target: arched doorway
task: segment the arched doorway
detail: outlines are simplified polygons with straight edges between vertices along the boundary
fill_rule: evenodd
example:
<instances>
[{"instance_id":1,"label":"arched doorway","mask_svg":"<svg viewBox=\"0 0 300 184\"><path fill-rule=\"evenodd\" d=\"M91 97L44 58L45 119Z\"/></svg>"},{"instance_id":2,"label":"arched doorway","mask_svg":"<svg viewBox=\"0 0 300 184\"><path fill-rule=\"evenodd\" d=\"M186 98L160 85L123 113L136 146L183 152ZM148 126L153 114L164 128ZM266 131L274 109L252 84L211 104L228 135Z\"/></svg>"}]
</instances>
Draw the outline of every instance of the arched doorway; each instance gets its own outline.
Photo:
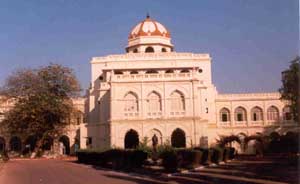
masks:
<instances>
[{"instance_id":1,"label":"arched doorway","mask_svg":"<svg viewBox=\"0 0 300 184\"><path fill-rule=\"evenodd\" d=\"M10 140L10 151L19 152L21 152L22 148L22 143L20 138L16 136L13 136Z\"/></svg>"},{"instance_id":2,"label":"arched doorway","mask_svg":"<svg viewBox=\"0 0 300 184\"><path fill-rule=\"evenodd\" d=\"M36 136L32 135L28 137L25 142L25 149L23 150L23 154L26 154L31 152L34 151L34 150L36 146L37 140Z\"/></svg>"},{"instance_id":3,"label":"arched doorway","mask_svg":"<svg viewBox=\"0 0 300 184\"><path fill-rule=\"evenodd\" d=\"M4 152L5 148L5 139L2 137L0 137L0 153Z\"/></svg>"},{"instance_id":4,"label":"arched doorway","mask_svg":"<svg viewBox=\"0 0 300 184\"><path fill-rule=\"evenodd\" d=\"M126 133L124 142L125 144L125 149L129 149L136 148L139 144L139 138L138 134L135 130L131 129Z\"/></svg>"},{"instance_id":5,"label":"arched doorway","mask_svg":"<svg viewBox=\"0 0 300 184\"><path fill-rule=\"evenodd\" d=\"M69 155L70 153L70 141L68 136L64 135L62 136L61 136L59 140L60 144L60 154L65 155Z\"/></svg>"},{"instance_id":6,"label":"arched doorway","mask_svg":"<svg viewBox=\"0 0 300 184\"><path fill-rule=\"evenodd\" d=\"M52 149L53 143L53 138L52 138L49 136L48 136L44 138L42 145L42 149L45 151L50 151Z\"/></svg>"},{"instance_id":7,"label":"arched doorway","mask_svg":"<svg viewBox=\"0 0 300 184\"><path fill-rule=\"evenodd\" d=\"M171 136L171 145L174 147L178 148L182 147L186 147L186 141L185 132L182 130L178 128L174 130Z\"/></svg>"}]
</instances>

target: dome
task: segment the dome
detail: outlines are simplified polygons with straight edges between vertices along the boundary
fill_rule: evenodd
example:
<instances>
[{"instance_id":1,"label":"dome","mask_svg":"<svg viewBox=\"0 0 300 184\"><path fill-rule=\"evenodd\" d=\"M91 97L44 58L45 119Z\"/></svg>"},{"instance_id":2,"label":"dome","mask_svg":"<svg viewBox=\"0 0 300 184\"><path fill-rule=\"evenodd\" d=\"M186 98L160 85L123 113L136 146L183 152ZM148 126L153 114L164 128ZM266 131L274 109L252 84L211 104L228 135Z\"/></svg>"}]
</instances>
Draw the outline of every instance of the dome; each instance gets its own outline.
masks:
<instances>
[{"instance_id":1,"label":"dome","mask_svg":"<svg viewBox=\"0 0 300 184\"><path fill-rule=\"evenodd\" d=\"M141 22L135 26L132 30L129 35L129 39L133 39L137 37L144 36L160 36L170 38L170 33L165 26L158 22L152 19L151 19L149 15L147 15L146 19Z\"/></svg>"},{"instance_id":2,"label":"dome","mask_svg":"<svg viewBox=\"0 0 300 184\"><path fill-rule=\"evenodd\" d=\"M171 42L170 32L167 29L167 28L160 23L152 19L151 19L149 15L147 15L146 19L141 22L134 27L131 31L128 37L128 44L125 50L129 53L137 53L158 52L172 52L173 50L173 46Z\"/></svg>"}]
</instances>

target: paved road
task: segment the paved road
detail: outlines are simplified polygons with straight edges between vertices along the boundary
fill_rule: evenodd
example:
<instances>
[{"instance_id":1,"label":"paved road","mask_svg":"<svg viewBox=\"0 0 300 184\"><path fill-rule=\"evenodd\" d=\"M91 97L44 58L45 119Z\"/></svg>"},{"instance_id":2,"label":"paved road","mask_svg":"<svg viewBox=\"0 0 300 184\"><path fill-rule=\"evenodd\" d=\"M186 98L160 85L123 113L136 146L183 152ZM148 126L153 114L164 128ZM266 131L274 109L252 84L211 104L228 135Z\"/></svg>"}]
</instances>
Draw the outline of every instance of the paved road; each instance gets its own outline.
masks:
<instances>
[{"instance_id":1,"label":"paved road","mask_svg":"<svg viewBox=\"0 0 300 184\"><path fill-rule=\"evenodd\" d=\"M0 172L0 184L129 184L138 183L142 184L159 183L166 183L159 181L133 175L111 171L100 170L86 165L82 165L68 161L56 160L11 160L4 165Z\"/></svg>"},{"instance_id":2,"label":"paved road","mask_svg":"<svg viewBox=\"0 0 300 184\"><path fill-rule=\"evenodd\" d=\"M203 168L196 172L191 172L173 175L169 177L153 178L131 174L96 168L91 166L78 164L70 161L56 160L11 160L0 167L0 184L134 184L168 184L172 183L179 184L295 184L299 184L299 168L296 166L292 166L287 163L278 161L254 158L249 160L238 160L230 162L226 164L213 167Z\"/></svg>"}]
</instances>

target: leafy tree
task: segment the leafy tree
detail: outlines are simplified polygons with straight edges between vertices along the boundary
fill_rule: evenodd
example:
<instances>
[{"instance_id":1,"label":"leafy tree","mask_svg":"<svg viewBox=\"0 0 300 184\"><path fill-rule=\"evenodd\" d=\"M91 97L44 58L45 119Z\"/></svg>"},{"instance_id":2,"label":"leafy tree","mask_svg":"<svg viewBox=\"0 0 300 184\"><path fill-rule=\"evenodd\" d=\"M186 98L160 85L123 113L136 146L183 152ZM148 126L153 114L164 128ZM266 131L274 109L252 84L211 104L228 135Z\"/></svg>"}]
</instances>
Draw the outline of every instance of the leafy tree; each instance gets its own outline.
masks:
<instances>
[{"instance_id":1,"label":"leafy tree","mask_svg":"<svg viewBox=\"0 0 300 184\"><path fill-rule=\"evenodd\" d=\"M74 112L74 107L73 109L71 98L79 95L80 89L80 85L71 69L57 64L51 64L48 66L42 67L35 69L22 69L17 71L8 77L0 92L5 97L13 99L15 103L13 108L6 114L4 119L0 124L0 129L5 130L8 135L19 135L23 140L30 136L34 136L37 141L36 149L42 148L43 143L49 136L54 138L60 135L65 127L70 124L70 114Z\"/></svg>"},{"instance_id":2,"label":"leafy tree","mask_svg":"<svg viewBox=\"0 0 300 184\"><path fill-rule=\"evenodd\" d=\"M293 116L294 120L299 122L299 109L300 111L299 105L300 101L299 100L300 92L299 87L299 74L300 76L299 69L299 64L300 58L298 55L296 58L292 60L290 65L288 69L282 72L282 87L278 90L281 94L281 99L286 100L290 102L290 106Z\"/></svg>"}]
</instances>

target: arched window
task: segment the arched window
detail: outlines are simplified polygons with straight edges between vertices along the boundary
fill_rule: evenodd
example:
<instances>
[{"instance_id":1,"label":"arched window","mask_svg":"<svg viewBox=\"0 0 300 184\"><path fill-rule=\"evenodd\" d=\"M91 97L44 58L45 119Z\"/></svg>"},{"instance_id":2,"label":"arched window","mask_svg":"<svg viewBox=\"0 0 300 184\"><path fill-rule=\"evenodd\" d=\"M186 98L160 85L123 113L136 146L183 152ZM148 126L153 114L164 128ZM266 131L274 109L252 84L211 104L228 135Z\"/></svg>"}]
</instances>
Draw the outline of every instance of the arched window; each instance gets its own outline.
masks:
<instances>
[{"instance_id":1,"label":"arched window","mask_svg":"<svg viewBox=\"0 0 300 184\"><path fill-rule=\"evenodd\" d=\"M176 129L172 132L171 139L171 143L172 147L180 148L181 147L186 147L186 138L185 133L182 129L178 128Z\"/></svg>"},{"instance_id":2,"label":"arched window","mask_svg":"<svg viewBox=\"0 0 300 184\"><path fill-rule=\"evenodd\" d=\"M235 121L246 121L246 110L242 107L237 107L235 110Z\"/></svg>"},{"instance_id":3,"label":"arched window","mask_svg":"<svg viewBox=\"0 0 300 184\"><path fill-rule=\"evenodd\" d=\"M181 73L187 73L191 72L187 69L184 69L179 72Z\"/></svg>"},{"instance_id":4,"label":"arched window","mask_svg":"<svg viewBox=\"0 0 300 184\"><path fill-rule=\"evenodd\" d=\"M166 48L162 48L161 51L163 52L167 52Z\"/></svg>"},{"instance_id":5,"label":"arched window","mask_svg":"<svg viewBox=\"0 0 300 184\"><path fill-rule=\"evenodd\" d=\"M289 106L285 106L283 109L283 119L288 121L291 120L292 120L292 112L290 107Z\"/></svg>"},{"instance_id":6,"label":"arched window","mask_svg":"<svg viewBox=\"0 0 300 184\"><path fill-rule=\"evenodd\" d=\"M123 72L119 70L115 70L114 73L115 74L119 75L123 74Z\"/></svg>"},{"instance_id":7,"label":"arched window","mask_svg":"<svg viewBox=\"0 0 300 184\"><path fill-rule=\"evenodd\" d=\"M124 145L125 149L129 149L136 148L139 144L139 136L137 132L135 130L131 129L126 133L124 141Z\"/></svg>"},{"instance_id":8,"label":"arched window","mask_svg":"<svg viewBox=\"0 0 300 184\"><path fill-rule=\"evenodd\" d=\"M171 112L181 112L185 111L185 100L184 95L180 92L176 90L177 91L172 92L170 96L170 104Z\"/></svg>"},{"instance_id":9,"label":"arched window","mask_svg":"<svg viewBox=\"0 0 300 184\"><path fill-rule=\"evenodd\" d=\"M267 119L271 121L278 121L279 119L279 111L277 107L273 106L272 106L268 108L267 111Z\"/></svg>"},{"instance_id":10,"label":"arched window","mask_svg":"<svg viewBox=\"0 0 300 184\"><path fill-rule=\"evenodd\" d=\"M226 108L222 108L220 111L220 121L223 122L229 122L230 120L230 111Z\"/></svg>"},{"instance_id":11,"label":"arched window","mask_svg":"<svg viewBox=\"0 0 300 184\"><path fill-rule=\"evenodd\" d=\"M164 73L174 73L174 70L168 70Z\"/></svg>"},{"instance_id":12,"label":"arched window","mask_svg":"<svg viewBox=\"0 0 300 184\"><path fill-rule=\"evenodd\" d=\"M129 72L131 73L129 74L138 74L138 71L134 70Z\"/></svg>"},{"instance_id":13,"label":"arched window","mask_svg":"<svg viewBox=\"0 0 300 184\"><path fill-rule=\"evenodd\" d=\"M124 98L124 112L127 113L131 113L138 112L139 108L138 110L138 99L136 94L132 92L130 92L126 94Z\"/></svg>"},{"instance_id":14,"label":"arched window","mask_svg":"<svg viewBox=\"0 0 300 184\"><path fill-rule=\"evenodd\" d=\"M252 107L251 114L251 120L254 121L262 121L263 119L263 112L261 108L259 107L254 107L253 109Z\"/></svg>"},{"instance_id":15,"label":"arched window","mask_svg":"<svg viewBox=\"0 0 300 184\"><path fill-rule=\"evenodd\" d=\"M145 50L146 53L150 53L154 52L154 51L153 47L147 47Z\"/></svg>"},{"instance_id":16,"label":"arched window","mask_svg":"<svg viewBox=\"0 0 300 184\"><path fill-rule=\"evenodd\" d=\"M146 74L157 74L159 72L155 70L148 70L147 69Z\"/></svg>"},{"instance_id":17,"label":"arched window","mask_svg":"<svg viewBox=\"0 0 300 184\"><path fill-rule=\"evenodd\" d=\"M160 115L162 110L161 98L159 94L156 92L155 91L151 92L148 96L147 102L148 110L148 115Z\"/></svg>"},{"instance_id":18,"label":"arched window","mask_svg":"<svg viewBox=\"0 0 300 184\"><path fill-rule=\"evenodd\" d=\"M137 53L138 51L136 47L133 51L133 53Z\"/></svg>"}]
</instances>

